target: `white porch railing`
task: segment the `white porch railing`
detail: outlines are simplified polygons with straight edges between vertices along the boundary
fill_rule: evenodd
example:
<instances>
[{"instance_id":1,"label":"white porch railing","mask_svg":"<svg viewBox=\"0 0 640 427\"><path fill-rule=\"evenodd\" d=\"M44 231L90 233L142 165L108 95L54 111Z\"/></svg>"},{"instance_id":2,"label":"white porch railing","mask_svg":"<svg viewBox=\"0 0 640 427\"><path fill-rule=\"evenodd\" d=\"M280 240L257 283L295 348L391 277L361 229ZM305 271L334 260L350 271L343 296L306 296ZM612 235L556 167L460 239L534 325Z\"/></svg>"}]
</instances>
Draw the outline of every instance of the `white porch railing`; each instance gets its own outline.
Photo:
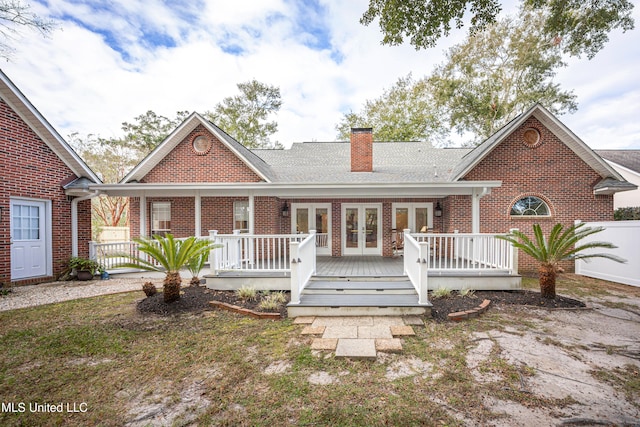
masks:
<instances>
[{"instance_id":1,"label":"white porch railing","mask_svg":"<svg viewBox=\"0 0 640 427\"><path fill-rule=\"evenodd\" d=\"M290 242L291 260L291 291L290 302L293 304L300 304L300 295L309 282L311 278L316 271L316 259L315 230L310 230L309 235L301 242Z\"/></svg>"},{"instance_id":2,"label":"white porch railing","mask_svg":"<svg viewBox=\"0 0 640 427\"><path fill-rule=\"evenodd\" d=\"M488 270L497 271L504 271L510 274L517 274L517 252L509 242L497 238L495 234L449 233L426 234L419 233L411 235L417 242L426 242L429 246L427 265L429 270L448 271L467 271L481 273Z\"/></svg>"},{"instance_id":3,"label":"white porch railing","mask_svg":"<svg viewBox=\"0 0 640 427\"><path fill-rule=\"evenodd\" d=\"M137 243L133 241L128 241L101 243L91 241L89 244L89 258L97 261L106 271L111 272L118 269L123 269L117 265L132 260L126 256L137 257L146 259L146 254L139 252ZM178 240L184 240L187 238L179 238ZM152 260L155 265L160 265Z\"/></svg>"},{"instance_id":4,"label":"white porch railing","mask_svg":"<svg viewBox=\"0 0 640 427\"><path fill-rule=\"evenodd\" d=\"M238 270L259 272L290 272L290 243L299 242L306 238L307 234L273 235L264 235L242 234L238 230L234 230L234 234L228 235L218 235L216 230L211 230L209 238L219 247L212 250L210 258L211 269L214 274L222 270Z\"/></svg>"},{"instance_id":5,"label":"white porch railing","mask_svg":"<svg viewBox=\"0 0 640 427\"><path fill-rule=\"evenodd\" d=\"M428 289L427 260L429 252L429 243L426 241L418 241L410 234L410 230L405 230L404 235L404 269L406 274L416 290L419 304L428 304Z\"/></svg>"}]
</instances>

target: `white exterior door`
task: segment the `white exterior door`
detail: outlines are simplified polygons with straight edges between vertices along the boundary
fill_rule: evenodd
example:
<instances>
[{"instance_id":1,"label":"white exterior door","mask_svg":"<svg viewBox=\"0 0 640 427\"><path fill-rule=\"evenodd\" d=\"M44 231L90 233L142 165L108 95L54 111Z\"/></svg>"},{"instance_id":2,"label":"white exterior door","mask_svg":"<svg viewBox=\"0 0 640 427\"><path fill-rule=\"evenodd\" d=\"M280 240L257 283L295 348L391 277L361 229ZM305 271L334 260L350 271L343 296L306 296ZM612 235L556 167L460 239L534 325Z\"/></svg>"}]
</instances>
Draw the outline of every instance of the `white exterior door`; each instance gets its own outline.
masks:
<instances>
[{"instance_id":1,"label":"white exterior door","mask_svg":"<svg viewBox=\"0 0 640 427\"><path fill-rule=\"evenodd\" d=\"M48 253L47 206L46 202L42 201L25 200L15 199L10 202L11 220L11 280L15 280L48 275Z\"/></svg>"},{"instance_id":2,"label":"white exterior door","mask_svg":"<svg viewBox=\"0 0 640 427\"><path fill-rule=\"evenodd\" d=\"M319 255L331 255L331 203L301 204L294 203L292 206L292 233L296 234L301 233L307 233L311 230L316 230L316 253Z\"/></svg>"},{"instance_id":3,"label":"white exterior door","mask_svg":"<svg viewBox=\"0 0 640 427\"><path fill-rule=\"evenodd\" d=\"M380 204L342 204L342 239L343 243L342 251L343 255L382 255L381 213L382 209Z\"/></svg>"}]
</instances>

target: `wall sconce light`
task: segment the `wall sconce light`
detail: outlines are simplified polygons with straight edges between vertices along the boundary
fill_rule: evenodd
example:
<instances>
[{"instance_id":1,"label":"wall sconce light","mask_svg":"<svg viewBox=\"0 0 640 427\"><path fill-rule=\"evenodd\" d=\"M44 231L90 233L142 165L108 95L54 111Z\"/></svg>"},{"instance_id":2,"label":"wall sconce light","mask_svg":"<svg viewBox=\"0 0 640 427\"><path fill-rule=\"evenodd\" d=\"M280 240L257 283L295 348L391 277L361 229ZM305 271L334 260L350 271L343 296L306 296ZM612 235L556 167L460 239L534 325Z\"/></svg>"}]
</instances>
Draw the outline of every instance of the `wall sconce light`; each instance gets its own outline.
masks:
<instances>
[{"instance_id":1,"label":"wall sconce light","mask_svg":"<svg viewBox=\"0 0 640 427\"><path fill-rule=\"evenodd\" d=\"M289 208L287 201L285 201L281 211L281 214L283 218L288 218L290 213Z\"/></svg>"},{"instance_id":2,"label":"wall sconce light","mask_svg":"<svg viewBox=\"0 0 640 427\"><path fill-rule=\"evenodd\" d=\"M0 206L0 223L2 220L2 214L4 207Z\"/></svg>"},{"instance_id":3,"label":"wall sconce light","mask_svg":"<svg viewBox=\"0 0 640 427\"><path fill-rule=\"evenodd\" d=\"M438 201L434 210L434 213L436 217L441 217L443 212L442 208L439 201Z\"/></svg>"}]
</instances>

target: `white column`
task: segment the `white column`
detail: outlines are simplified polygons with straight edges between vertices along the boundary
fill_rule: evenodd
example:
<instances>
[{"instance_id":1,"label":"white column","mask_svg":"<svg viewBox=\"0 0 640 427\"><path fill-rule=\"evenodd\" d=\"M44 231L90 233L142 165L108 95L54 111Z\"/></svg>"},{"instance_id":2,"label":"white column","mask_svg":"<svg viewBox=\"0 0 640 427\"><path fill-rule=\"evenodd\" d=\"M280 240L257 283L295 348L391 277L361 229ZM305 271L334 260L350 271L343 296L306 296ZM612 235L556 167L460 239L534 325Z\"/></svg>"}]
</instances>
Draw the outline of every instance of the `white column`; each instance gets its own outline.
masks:
<instances>
[{"instance_id":1,"label":"white column","mask_svg":"<svg viewBox=\"0 0 640 427\"><path fill-rule=\"evenodd\" d=\"M147 207L146 196L147 195L143 194L140 197L140 225L139 223L140 228L139 231L140 237L143 237L147 235L146 231L147 211Z\"/></svg>"},{"instance_id":2,"label":"white column","mask_svg":"<svg viewBox=\"0 0 640 427\"><path fill-rule=\"evenodd\" d=\"M472 196L472 233L480 233L480 193L479 189L474 188Z\"/></svg>"},{"instance_id":3,"label":"white column","mask_svg":"<svg viewBox=\"0 0 640 427\"><path fill-rule=\"evenodd\" d=\"M194 225L195 229L194 232L194 236L199 237L201 236L201 198L200 191L196 191L194 199L194 209L195 213L194 220Z\"/></svg>"},{"instance_id":4,"label":"white column","mask_svg":"<svg viewBox=\"0 0 640 427\"><path fill-rule=\"evenodd\" d=\"M255 225L254 206L255 204L253 192L250 192L248 198L249 220L249 234L252 235L255 233Z\"/></svg>"}]
</instances>

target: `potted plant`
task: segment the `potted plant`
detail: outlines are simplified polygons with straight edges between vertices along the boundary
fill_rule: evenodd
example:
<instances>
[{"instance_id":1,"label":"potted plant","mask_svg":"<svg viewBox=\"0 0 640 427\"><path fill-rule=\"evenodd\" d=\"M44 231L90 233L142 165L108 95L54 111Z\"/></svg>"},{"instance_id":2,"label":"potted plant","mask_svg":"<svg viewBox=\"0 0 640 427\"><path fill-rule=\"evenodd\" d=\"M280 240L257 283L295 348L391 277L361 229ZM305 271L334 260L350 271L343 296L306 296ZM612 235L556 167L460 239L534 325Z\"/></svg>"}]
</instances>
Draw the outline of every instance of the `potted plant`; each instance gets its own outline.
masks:
<instances>
[{"instance_id":1,"label":"potted plant","mask_svg":"<svg viewBox=\"0 0 640 427\"><path fill-rule=\"evenodd\" d=\"M69 263L69 269L75 270L77 279L80 280L91 280L96 273L102 270L102 266L97 261L81 257L71 257Z\"/></svg>"}]
</instances>

